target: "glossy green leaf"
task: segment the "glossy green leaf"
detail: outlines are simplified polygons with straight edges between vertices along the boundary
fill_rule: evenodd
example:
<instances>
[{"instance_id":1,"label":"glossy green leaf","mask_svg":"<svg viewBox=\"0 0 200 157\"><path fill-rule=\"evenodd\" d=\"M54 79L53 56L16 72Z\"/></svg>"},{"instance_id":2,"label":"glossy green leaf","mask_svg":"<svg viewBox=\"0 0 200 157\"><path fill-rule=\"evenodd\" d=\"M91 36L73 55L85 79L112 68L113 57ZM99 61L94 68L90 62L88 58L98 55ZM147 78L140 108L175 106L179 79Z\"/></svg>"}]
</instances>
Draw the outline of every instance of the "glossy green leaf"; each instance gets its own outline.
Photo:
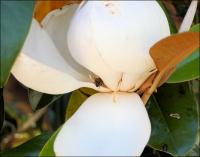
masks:
<instances>
[{"instance_id":1,"label":"glossy green leaf","mask_svg":"<svg viewBox=\"0 0 200 157\"><path fill-rule=\"evenodd\" d=\"M97 93L97 91L93 89L84 87L82 88L80 88L79 91L80 91L84 94L88 96L90 96Z\"/></svg>"},{"instance_id":2,"label":"glossy green leaf","mask_svg":"<svg viewBox=\"0 0 200 157\"><path fill-rule=\"evenodd\" d=\"M81 105L88 97L88 95L86 95L82 92L79 90L77 90L72 93L70 98L68 104L66 115L66 119L69 119L77 110Z\"/></svg>"},{"instance_id":3,"label":"glossy green leaf","mask_svg":"<svg viewBox=\"0 0 200 157\"><path fill-rule=\"evenodd\" d=\"M40 92L29 89L28 91L28 95L29 101L33 109L33 110L37 110L43 108L43 107L51 104L60 98L63 95L53 95L41 93Z\"/></svg>"},{"instance_id":4,"label":"glossy green leaf","mask_svg":"<svg viewBox=\"0 0 200 157\"><path fill-rule=\"evenodd\" d=\"M5 152L1 153L0 152L0 156L5 157L26 157L30 156L31 157L38 156L39 153L44 145L48 139L49 139L50 135L49 133L45 133L40 135L39 135L25 143L17 147Z\"/></svg>"},{"instance_id":5,"label":"glossy green leaf","mask_svg":"<svg viewBox=\"0 0 200 157\"><path fill-rule=\"evenodd\" d=\"M167 82L168 83L178 83L182 82L191 81L191 80L199 78L200 74L199 76L200 56L200 49L199 49L191 55L182 62L181 63L177 65L176 71L172 74Z\"/></svg>"},{"instance_id":6,"label":"glossy green leaf","mask_svg":"<svg viewBox=\"0 0 200 157\"><path fill-rule=\"evenodd\" d=\"M163 3L162 1L158 0L157 1L165 13L166 17L167 17L170 29L171 34L177 33L177 29L174 22L167 9Z\"/></svg>"},{"instance_id":7,"label":"glossy green leaf","mask_svg":"<svg viewBox=\"0 0 200 157\"><path fill-rule=\"evenodd\" d=\"M179 84L167 84L161 87L156 95L151 97L150 101L148 103L148 110L152 126L152 131L150 140L148 144L151 147L158 150L165 151L176 156L182 156L186 155L189 150L192 149L193 145L195 144L198 133L198 125L199 121L198 112L198 105L195 101L193 93L191 91L188 83L181 83Z\"/></svg>"},{"instance_id":8,"label":"glossy green leaf","mask_svg":"<svg viewBox=\"0 0 200 157\"><path fill-rule=\"evenodd\" d=\"M55 157L54 149L53 148L55 139L57 135L61 129L61 126L60 128L56 130L53 134L45 144L40 153L39 154L40 157L44 157L42 156L47 157L47 156L50 157Z\"/></svg>"},{"instance_id":9,"label":"glossy green leaf","mask_svg":"<svg viewBox=\"0 0 200 157\"><path fill-rule=\"evenodd\" d=\"M29 0L31 1L1 1L1 51L0 68L1 66L0 81L0 87L3 87L4 85L7 81L10 74L10 71L18 54L19 53L22 46L28 33L33 14L34 6L34 1Z\"/></svg>"},{"instance_id":10,"label":"glossy green leaf","mask_svg":"<svg viewBox=\"0 0 200 157\"><path fill-rule=\"evenodd\" d=\"M176 70L171 76L167 82L168 83L178 83L192 80L198 78L199 78L200 74L199 70L200 64L200 49L197 49L193 54L188 57L183 61L179 64L177 66ZM197 24L192 27L190 31L196 32L200 32L200 24Z\"/></svg>"},{"instance_id":11,"label":"glossy green leaf","mask_svg":"<svg viewBox=\"0 0 200 157\"><path fill-rule=\"evenodd\" d=\"M199 141L200 143L199 137L199 133L195 144L192 149L188 152L186 156L189 156L192 157L190 156L194 157L198 157L200 153L200 148ZM199 128L199 132L200 134L200 130Z\"/></svg>"},{"instance_id":12,"label":"glossy green leaf","mask_svg":"<svg viewBox=\"0 0 200 157\"><path fill-rule=\"evenodd\" d=\"M197 24L191 27L190 31L195 32L200 32L200 23Z\"/></svg>"}]
</instances>

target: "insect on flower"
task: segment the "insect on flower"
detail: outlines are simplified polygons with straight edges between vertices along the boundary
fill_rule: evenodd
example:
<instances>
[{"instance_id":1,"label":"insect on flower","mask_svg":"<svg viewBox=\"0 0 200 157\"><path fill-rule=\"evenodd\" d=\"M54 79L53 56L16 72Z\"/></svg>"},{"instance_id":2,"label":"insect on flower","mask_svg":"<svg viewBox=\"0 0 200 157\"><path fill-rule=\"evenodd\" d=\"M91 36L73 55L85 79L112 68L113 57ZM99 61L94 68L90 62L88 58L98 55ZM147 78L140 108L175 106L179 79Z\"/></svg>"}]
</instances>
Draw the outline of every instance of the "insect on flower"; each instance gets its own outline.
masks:
<instances>
[{"instance_id":1,"label":"insect on flower","mask_svg":"<svg viewBox=\"0 0 200 157\"><path fill-rule=\"evenodd\" d=\"M98 87L105 85L104 84L101 78L95 78L95 86Z\"/></svg>"}]
</instances>

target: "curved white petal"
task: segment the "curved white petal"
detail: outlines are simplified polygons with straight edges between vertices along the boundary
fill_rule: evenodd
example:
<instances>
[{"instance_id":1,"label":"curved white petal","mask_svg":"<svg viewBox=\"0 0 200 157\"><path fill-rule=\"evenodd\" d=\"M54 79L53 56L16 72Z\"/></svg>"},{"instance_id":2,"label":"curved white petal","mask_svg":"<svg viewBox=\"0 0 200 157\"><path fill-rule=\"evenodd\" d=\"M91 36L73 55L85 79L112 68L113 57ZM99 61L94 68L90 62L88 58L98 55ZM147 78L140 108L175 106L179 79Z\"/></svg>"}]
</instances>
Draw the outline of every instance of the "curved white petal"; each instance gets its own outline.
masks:
<instances>
[{"instance_id":1,"label":"curved white petal","mask_svg":"<svg viewBox=\"0 0 200 157\"><path fill-rule=\"evenodd\" d=\"M179 29L179 33L184 32L189 30L191 26L197 9L198 0L193 0L191 3L187 12Z\"/></svg>"},{"instance_id":2,"label":"curved white petal","mask_svg":"<svg viewBox=\"0 0 200 157\"><path fill-rule=\"evenodd\" d=\"M147 72L139 73L131 74L123 73L122 81L120 85L120 91L127 91L132 92L137 90L144 82L148 77L156 71L156 69L150 72L148 70Z\"/></svg>"},{"instance_id":3,"label":"curved white petal","mask_svg":"<svg viewBox=\"0 0 200 157\"><path fill-rule=\"evenodd\" d=\"M59 53L57 49L51 39L45 31L40 27L38 22L34 18L28 35L20 54L17 59L12 69L12 73L17 79L19 81L26 86L35 90L46 93L53 94L59 94L66 93L81 87L91 87L97 89L93 83L87 83L90 81L89 78L85 77L76 71L68 65ZM98 90L107 90L102 88Z\"/></svg>"},{"instance_id":4,"label":"curved white petal","mask_svg":"<svg viewBox=\"0 0 200 157\"><path fill-rule=\"evenodd\" d=\"M115 98L115 103L113 100L113 93L98 93L88 98L81 106L78 110L63 126L61 130L58 134L54 143L54 151L57 156L140 156L142 152L150 137L151 127L148 115L144 105L140 98L137 94L133 93L116 93Z\"/></svg>"},{"instance_id":5,"label":"curved white petal","mask_svg":"<svg viewBox=\"0 0 200 157\"><path fill-rule=\"evenodd\" d=\"M156 67L149 53L151 46L163 38L170 35L170 31L167 19L162 9L159 4L155 1L93 1L93 10L91 14L92 16L92 25L94 37L100 54L107 63L114 69L121 72L130 73L140 73L150 71Z\"/></svg>"},{"instance_id":6,"label":"curved white petal","mask_svg":"<svg viewBox=\"0 0 200 157\"><path fill-rule=\"evenodd\" d=\"M92 73L86 69L82 66L77 63L73 58L69 52L67 41L67 31L68 31L71 19L79 5L77 4L70 4L72 5L67 5L60 9L57 9L51 12L43 19L42 24L43 27L47 32L50 36L55 45L59 51L61 55L69 65L70 66L76 70L78 72L83 75L88 77Z\"/></svg>"},{"instance_id":7,"label":"curved white petal","mask_svg":"<svg viewBox=\"0 0 200 157\"><path fill-rule=\"evenodd\" d=\"M90 70L101 78L107 86L111 89L115 91L117 89L119 81L121 78L121 73L117 72L116 72L107 65L102 58L101 54L99 53L98 48L95 44L92 30L93 30L91 23L91 19L92 9L93 6L91 1L87 1L87 2L80 6L72 19L71 24L69 28L68 35L68 43L71 54L76 61L83 66Z\"/></svg>"}]
</instances>

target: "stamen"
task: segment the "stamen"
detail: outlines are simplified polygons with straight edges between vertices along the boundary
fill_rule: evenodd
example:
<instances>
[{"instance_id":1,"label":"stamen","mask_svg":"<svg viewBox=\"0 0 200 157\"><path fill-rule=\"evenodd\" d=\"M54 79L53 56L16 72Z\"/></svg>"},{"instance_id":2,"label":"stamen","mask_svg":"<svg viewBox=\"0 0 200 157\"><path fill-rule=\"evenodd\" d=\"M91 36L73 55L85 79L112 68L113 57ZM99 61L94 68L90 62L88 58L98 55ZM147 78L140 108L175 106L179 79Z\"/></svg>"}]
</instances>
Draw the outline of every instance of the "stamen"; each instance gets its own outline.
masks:
<instances>
[{"instance_id":1,"label":"stamen","mask_svg":"<svg viewBox=\"0 0 200 157\"><path fill-rule=\"evenodd\" d=\"M116 95L117 91L114 91L113 94L113 102L116 103Z\"/></svg>"}]
</instances>

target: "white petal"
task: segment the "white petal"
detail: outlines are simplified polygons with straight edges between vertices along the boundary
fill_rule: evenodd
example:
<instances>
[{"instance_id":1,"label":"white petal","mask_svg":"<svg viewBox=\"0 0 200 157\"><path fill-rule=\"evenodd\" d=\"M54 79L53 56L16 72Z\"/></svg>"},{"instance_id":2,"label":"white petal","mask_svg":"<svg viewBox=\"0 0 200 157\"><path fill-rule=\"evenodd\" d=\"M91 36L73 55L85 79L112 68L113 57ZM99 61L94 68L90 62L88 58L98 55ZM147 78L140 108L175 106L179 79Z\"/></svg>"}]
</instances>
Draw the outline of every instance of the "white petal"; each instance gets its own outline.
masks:
<instances>
[{"instance_id":1,"label":"white petal","mask_svg":"<svg viewBox=\"0 0 200 157\"><path fill-rule=\"evenodd\" d=\"M131 74L123 73L122 81L120 85L120 91L129 91L129 92L131 91L132 92L137 90L144 82L148 77L156 71L156 69L150 72L148 70L147 72L139 73Z\"/></svg>"},{"instance_id":2,"label":"white petal","mask_svg":"<svg viewBox=\"0 0 200 157\"><path fill-rule=\"evenodd\" d=\"M73 4L71 5L67 5L60 9L57 9L51 12L43 19L42 24L43 28L45 29L50 36L55 45L59 51L62 57L64 57L65 61L73 68L78 72L83 75L87 76L91 75L91 72L86 69L82 66L77 63L73 58L69 52L67 41L67 33L71 19L79 5L77 4Z\"/></svg>"},{"instance_id":3,"label":"white petal","mask_svg":"<svg viewBox=\"0 0 200 157\"><path fill-rule=\"evenodd\" d=\"M99 52L105 61L114 69L121 72L130 73L140 73L150 71L156 67L149 53L151 46L163 38L170 35L169 25L165 14L159 4L155 1L95 1L92 13L92 20L93 32L95 39Z\"/></svg>"},{"instance_id":4,"label":"white petal","mask_svg":"<svg viewBox=\"0 0 200 157\"><path fill-rule=\"evenodd\" d=\"M17 59L12 69L12 73L17 79L19 81L26 86L35 90L46 93L53 94L60 94L68 92L84 86L87 87L92 87L96 88L93 83L88 83L90 79L81 75L68 65L59 53L57 49L51 39L45 31L40 27L38 22L34 18L28 35L20 54Z\"/></svg>"},{"instance_id":5,"label":"white petal","mask_svg":"<svg viewBox=\"0 0 200 157\"><path fill-rule=\"evenodd\" d=\"M189 30L191 26L197 9L198 0L193 0L191 3L189 8L180 27L179 32L179 33L184 32Z\"/></svg>"},{"instance_id":6,"label":"white petal","mask_svg":"<svg viewBox=\"0 0 200 157\"><path fill-rule=\"evenodd\" d=\"M133 93L116 93L115 98L115 103L113 100L113 93L100 93L91 96L84 102L78 110L63 126L61 130L57 136L54 145L54 151L57 156L140 156L142 152L150 137L151 127L148 115L144 105L140 98L137 94Z\"/></svg>"},{"instance_id":7,"label":"white petal","mask_svg":"<svg viewBox=\"0 0 200 157\"><path fill-rule=\"evenodd\" d=\"M80 6L72 20L71 23L68 34L68 41L69 47L71 54L76 61L83 66L90 70L101 78L108 87L113 90L117 90L118 84L121 78L121 73L117 72L116 72L107 65L102 58L94 41L91 23L91 14L92 8L93 6L91 1L87 1L86 3Z\"/></svg>"}]
</instances>

